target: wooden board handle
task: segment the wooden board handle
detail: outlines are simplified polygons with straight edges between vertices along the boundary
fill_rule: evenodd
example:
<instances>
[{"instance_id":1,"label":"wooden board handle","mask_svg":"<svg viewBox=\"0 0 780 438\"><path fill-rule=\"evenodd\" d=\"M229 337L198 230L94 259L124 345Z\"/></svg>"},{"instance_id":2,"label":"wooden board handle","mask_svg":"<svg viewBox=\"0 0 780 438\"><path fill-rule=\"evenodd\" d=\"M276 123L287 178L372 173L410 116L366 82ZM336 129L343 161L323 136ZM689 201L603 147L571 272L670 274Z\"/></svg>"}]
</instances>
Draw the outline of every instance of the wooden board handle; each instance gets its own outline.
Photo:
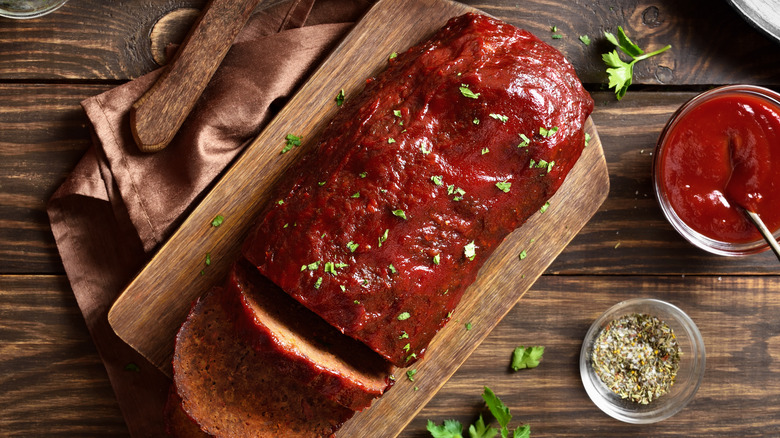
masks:
<instances>
[{"instance_id":1,"label":"wooden board handle","mask_svg":"<svg viewBox=\"0 0 780 438\"><path fill-rule=\"evenodd\" d=\"M144 152L155 152L165 148L170 142L188 115L229 49L233 41L248 19L260 0L211 0L187 36L174 58L152 87L132 106L130 113L131 131L140 150Z\"/></svg>"}]
</instances>

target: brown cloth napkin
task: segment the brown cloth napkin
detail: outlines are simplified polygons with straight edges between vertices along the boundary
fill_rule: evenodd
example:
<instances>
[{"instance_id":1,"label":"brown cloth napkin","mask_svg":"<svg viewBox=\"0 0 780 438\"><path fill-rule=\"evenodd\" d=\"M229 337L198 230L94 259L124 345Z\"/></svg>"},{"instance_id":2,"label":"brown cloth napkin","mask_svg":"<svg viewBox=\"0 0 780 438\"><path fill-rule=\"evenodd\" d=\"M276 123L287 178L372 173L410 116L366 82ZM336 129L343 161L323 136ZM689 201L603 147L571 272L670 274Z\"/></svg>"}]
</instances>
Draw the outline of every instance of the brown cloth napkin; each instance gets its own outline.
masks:
<instances>
[{"instance_id":1,"label":"brown cloth napkin","mask_svg":"<svg viewBox=\"0 0 780 438\"><path fill-rule=\"evenodd\" d=\"M213 182L243 148L255 137L288 97L371 4L370 0L294 0L290 0L255 13L239 36L173 142L163 151L150 155L141 153L134 144L129 125L129 107L154 83L159 70L81 102L94 129L94 142L68 178L54 194L47 207L53 233L73 291L109 377L130 432L133 437L164 437L163 411L169 380L151 364L119 339L108 324L107 312L119 293L176 227Z\"/></svg>"}]
</instances>

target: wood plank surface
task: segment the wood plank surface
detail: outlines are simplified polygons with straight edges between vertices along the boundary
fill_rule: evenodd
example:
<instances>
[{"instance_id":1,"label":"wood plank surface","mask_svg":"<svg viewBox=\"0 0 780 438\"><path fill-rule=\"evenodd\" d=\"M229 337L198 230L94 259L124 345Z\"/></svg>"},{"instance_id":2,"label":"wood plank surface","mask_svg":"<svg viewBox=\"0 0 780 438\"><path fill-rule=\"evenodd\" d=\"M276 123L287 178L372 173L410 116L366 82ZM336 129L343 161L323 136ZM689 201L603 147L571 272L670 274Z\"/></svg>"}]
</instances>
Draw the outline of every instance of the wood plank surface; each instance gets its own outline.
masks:
<instances>
[{"instance_id":1,"label":"wood plank surface","mask_svg":"<svg viewBox=\"0 0 780 438\"><path fill-rule=\"evenodd\" d=\"M477 8L508 22L528 29L563 51L574 65L584 82L591 84L606 84L606 78L599 54L610 49L601 36L604 30L614 31L620 24L643 49L672 44L672 51L636 66L634 84L664 85L693 84L704 86L739 81L761 84L780 84L780 76L773 62L780 57L780 47L749 25L725 1L691 0L682 2L675 0L658 0L651 2L636 0L613 0L594 2L552 2L545 0L494 0L490 1L464 0L464 4ZM121 2L98 0L70 1L55 13L41 19L9 21L0 26L0 80L125 80L135 78L156 67L149 36L158 20L178 8L202 8L206 0L128 0ZM589 35L594 42L589 46L582 45L579 35ZM557 26L563 38L553 40L550 26ZM263 8L280 1L266 0Z\"/></svg>"},{"instance_id":2,"label":"wood plank surface","mask_svg":"<svg viewBox=\"0 0 780 438\"><path fill-rule=\"evenodd\" d=\"M0 275L0 373L0 436L32 437L37 436L62 437L87 437L126 436L127 430L102 362L95 349L65 276L16 276Z\"/></svg>"}]
</instances>

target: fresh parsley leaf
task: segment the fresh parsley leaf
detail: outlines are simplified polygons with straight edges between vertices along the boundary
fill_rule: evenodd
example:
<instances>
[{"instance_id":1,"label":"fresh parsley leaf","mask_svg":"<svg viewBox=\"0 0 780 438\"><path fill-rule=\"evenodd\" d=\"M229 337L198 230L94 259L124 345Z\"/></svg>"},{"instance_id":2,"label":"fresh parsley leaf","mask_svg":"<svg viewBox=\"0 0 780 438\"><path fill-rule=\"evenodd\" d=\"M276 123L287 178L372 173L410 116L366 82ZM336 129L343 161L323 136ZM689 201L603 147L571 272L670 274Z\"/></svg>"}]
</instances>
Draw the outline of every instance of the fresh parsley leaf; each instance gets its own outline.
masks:
<instances>
[{"instance_id":1,"label":"fresh parsley leaf","mask_svg":"<svg viewBox=\"0 0 780 438\"><path fill-rule=\"evenodd\" d=\"M520 136L520 137L522 140L523 141L519 144L518 145L519 148L526 147L530 144L530 140L526 135L521 133Z\"/></svg>"},{"instance_id":2,"label":"fresh parsley leaf","mask_svg":"<svg viewBox=\"0 0 780 438\"><path fill-rule=\"evenodd\" d=\"M520 346L515 348L512 355L511 368L515 371L526 368L534 368L538 366L542 358L544 351L544 346L538 346L526 347Z\"/></svg>"},{"instance_id":3,"label":"fresh parsley leaf","mask_svg":"<svg viewBox=\"0 0 780 438\"><path fill-rule=\"evenodd\" d=\"M548 201L540 208L540 212L543 213L548 209L550 205L549 201Z\"/></svg>"},{"instance_id":4,"label":"fresh parsley leaf","mask_svg":"<svg viewBox=\"0 0 780 438\"><path fill-rule=\"evenodd\" d=\"M637 62L659 54L671 48L671 44L650 53L646 53L627 37L623 29L619 25L617 38L614 34L604 31L604 35L607 40L616 46L623 52L632 58L631 62L625 62L621 59L617 50L603 54L602 58L608 68L606 70L609 79L608 88L615 88L616 97L620 101L625 95L628 88L631 84L633 75L633 66Z\"/></svg>"},{"instance_id":5,"label":"fresh parsley leaf","mask_svg":"<svg viewBox=\"0 0 780 438\"><path fill-rule=\"evenodd\" d=\"M322 283L323 279L322 277L319 277L316 281L314 285L315 290L316 289L319 289Z\"/></svg>"},{"instance_id":6,"label":"fresh parsley leaf","mask_svg":"<svg viewBox=\"0 0 780 438\"><path fill-rule=\"evenodd\" d=\"M403 116L402 115L400 110L396 109L394 110L393 111L394 116L399 117Z\"/></svg>"},{"instance_id":7,"label":"fresh parsley leaf","mask_svg":"<svg viewBox=\"0 0 780 438\"><path fill-rule=\"evenodd\" d=\"M527 252L526 250L522 250L518 257L519 259L520 260L524 260L527 256Z\"/></svg>"},{"instance_id":8,"label":"fresh parsley leaf","mask_svg":"<svg viewBox=\"0 0 780 438\"><path fill-rule=\"evenodd\" d=\"M558 34L556 33L551 36L552 39L561 39L564 37L560 34Z\"/></svg>"},{"instance_id":9,"label":"fresh parsley leaf","mask_svg":"<svg viewBox=\"0 0 780 438\"><path fill-rule=\"evenodd\" d=\"M539 127L539 132L541 136L547 138L551 137L556 134L559 129L559 128L554 126L549 128Z\"/></svg>"},{"instance_id":10,"label":"fresh parsley leaf","mask_svg":"<svg viewBox=\"0 0 780 438\"><path fill-rule=\"evenodd\" d=\"M513 434L513 438L530 438L530 425L524 425L520 426L514 430Z\"/></svg>"},{"instance_id":11,"label":"fresh parsley leaf","mask_svg":"<svg viewBox=\"0 0 780 438\"><path fill-rule=\"evenodd\" d=\"M211 256L210 252L207 252L205 258L205 264L206 266L210 266L211 262Z\"/></svg>"},{"instance_id":12,"label":"fresh parsley leaf","mask_svg":"<svg viewBox=\"0 0 780 438\"><path fill-rule=\"evenodd\" d=\"M478 99L480 93L475 93L469 89L468 85L464 84L462 84L459 88L461 94L465 97L474 99Z\"/></svg>"},{"instance_id":13,"label":"fresh parsley leaf","mask_svg":"<svg viewBox=\"0 0 780 438\"><path fill-rule=\"evenodd\" d=\"M470 322L466 322L464 326L467 331L470 331L472 328L472 323Z\"/></svg>"},{"instance_id":14,"label":"fresh parsley leaf","mask_svg":"<svg viewBox=\"0 0 780 438\"><path fill-rule=\"evenodd\" d=\"M485 386L482 396L488 407L492 415L495 417L502 429L502 435L504 437L503 430L507 428L512 416L509 409L495 394L489 387Z\"/></svg>"},{"instance_id":15,"label":"fresh parsley leaf","mask_svg":"<svg viewBox=\"0 0 780 438\"><path fill-rule=\"evenodd\" d=\"M431 177L431 179L435 185L439 186L443 185L443 177L439 175L435 175Z\"/></svg>"},{"instance_id":16,"label":"fresh parsley leaf","mask_svg":"<svg viewBox=\"0 0 780 438\"><path fill-rule=\"evenodd\" d=\"M316 261L306 265L307 269L312 270L317 270L319 267L321 263L321 261Z\"/></svg>"},{"instance_id":17,"label":"fresh parsley leaf","mask_svg":"<svg viewBox=\"0 0 780 438\"><path fill-rule=\"evenodd\" d=\"M284 147L281 152L283 154L290 151L293 147L296 147L301 145L301 137L293 135L294 134L287 134L285 138L286 142Z\"/></svg>"},{"instance_id":18,"label":"fresh parsley leaf","mask_svg":"<svg viewBox=\"0 0 780 438\"><path fill-rule=\"evenodd\" d=\"M414 377L417 372L417 370L415 369L409 369L411 370L407 370L406 373L407 377L410 382L414 382Z\"/></svg>"},{"instance_id":19,"label":"fresh parsley leaf","mask_svg":"<svg viewBox=\"0 0 780 438\"><path fill-rule=\"evenodd\" d=\"M406 220L407 218L404 211L400 209L398 209L392 211L393 215L394 215L403 219Z\"/></svg>"},{"instance_id":20,"label":"fresh parsley leaf","mask_svg":"<svg viewBox=\"0 0 780 438\"><path fill-rule=\"evenodd\" d=\"M498 433L498 429L492 427L488 427L485 423L483 419L482 415L480 415L476 423L469 427L469 438L491 438L495 437Z\"/></svg>"},{"instance_id":21,"label":"fresh parsley leaf","mask_svg":"<svg viewBox=\"0 0 780 438\"><path fill-rule=\"evenodd\" d=\"M511 186L511 182L505 181L501 182L499 182L495 184L497 188L504 192L504 193L508 193L510 190Z\"/></svg>"},{"instance_id":22,"label":"fresh parsley leaf","mask_svg":"<svg viewBox=\"0 0 780 438\"><path fill-rule=\"evenodd\" d=\"M482 155L484 155L490 152L488 147L484 147L481 152Z\"/></svg>"},{"instance_id":23,"label":"fresh parsley leaf","mask_svg":"<svg viewBox=\"0 0 780 438\"><path fill-rule=\"evenodd\" d=\"M335 99L337 106L342 106L344 102L345 98L345 94L343 89L341 89L337 95Z\"/></svg>"},{"instance_id":24,"label":"fresh parsley leaf","mask_svg":"<svg viewBox=\"0 0 780 438\"><path fill-rule=\"evenodd\" d=\"M587 147L591 138L590 134L589 133L585 133L585 147Z\"/></svg>"},{"instance_id":25,"label":"fresh parsley leaf","mask_svg":"<svg viewBox=\"0 0 780 438\"><path fill-rule=\"evenodd\" d=\"M508 121L508 116L500 114L492 113L488 115L490 116L490 117L505 123L506 122Z\"/></svg>"},{"instance_id":26,"label":"fresh parsley leaf","mask_svg":"<svg viewBox=\"0 0 780 438\"><path fill-rule=\"evenodd\" d=\"M359 246L359 244L350 241L346 244L350 252L354 252Z\"/></svg>"},{"instance_id":27,"label":"fresh parsley leaf","mask_svg":"<svg viewBox=\"0 0 780 438\"><path fill-rule=\"evenodd\" d=\"M392 52L389 56L388 60L392 60L396 58L397 58L398 54L396 52Z\"/></svg>"},{"instance_id":28,"label":"fresh parsley leaf","mask_svg":"<svg viewBox=\"0 0 780 438\"><path fill-rule=\"evenodd\" d=\"M435 265L439 265L440 263L440 254L435 254L433 257L433 262Z\"/></svg>"},{"instance_id":29,"label":"fresh parsley leaf","mask_svg":"<svg viewBox=\"0 0 780 438\"><path fill-rule=\"evenodd\" d=\"M211 225L213 227L218 227L224 222L224 218L222 215L218 215L212 220Z\"/></svg>"},{"instance_id":30,"label":"fresh parsley leaf","mask_svg":"<svg viewBox=\"0 0 780 438\"><path fill-rule=\"evenodd\" d=\"M591 41L591 40L588 35L583 35L579 36L579 38L580 41L587 46L588 45L590 45Z\"/></svg>"},{"instance_id":31,"label":"fresh parsley leaf","mask_svg":"<svg viewBox=\"0 0 780 438\"><path fill-rule=\"evenodd\" d=\"M403 321L410 318L410 316L411 316L409 312L403 312L397 316L397 318L399 321Z\"/></svg>"},{"instance_id":32,"label":"fresh parsley leaf","mask_svg":"<svg viewBox=\"0 0 780 438\"><path fill-rule=\"evenodd\" d=\"M428 420L426 428L431 434L433 438L463 438L462 433L462 427L461 423L455 420L444 420L443 425L437 425L430 420Z\"/></svg>"},{"instance_id":33,"label":"fresh parsley leaf","mask_svg":"<svg viewBox=\"0 0 780 438\"><path fill-rule=\"evenodd\" d=\"M391 265L388 265L388 268L392 274L396 274L397 273L397 269L395 268L393 264L389 264Z\"/></svg>"},{"instance_id":34,"label":"fresh parsley leaf","mask_svg":"<svg viewBox=\"0 0 780 438\"><path fill-rule=\"evenodd\" d=\"M396 140L393 138L388 138L387 142L390 144L395 143L396 143Z\"/></svg>"}]
</instances>

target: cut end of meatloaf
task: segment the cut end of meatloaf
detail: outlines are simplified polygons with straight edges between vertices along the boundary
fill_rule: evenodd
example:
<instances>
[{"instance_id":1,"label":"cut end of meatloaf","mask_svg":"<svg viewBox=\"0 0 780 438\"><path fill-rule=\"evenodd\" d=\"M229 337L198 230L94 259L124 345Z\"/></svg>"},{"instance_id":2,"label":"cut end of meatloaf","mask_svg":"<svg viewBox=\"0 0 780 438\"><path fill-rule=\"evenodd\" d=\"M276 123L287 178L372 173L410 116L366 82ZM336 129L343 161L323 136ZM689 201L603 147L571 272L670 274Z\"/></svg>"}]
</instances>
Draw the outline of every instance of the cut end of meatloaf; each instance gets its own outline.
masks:
<instances>
[{"instance_id":1,"label":"cut end of meatloaf","mask_svg":"<svg viewBox=\"0 0 780 438\"><path fill-rule=\"evenodd\" d=\"M355 412L321 396L290 376L278 372L276 366L267 362L263 355L257 352L237 335L232 317L225 309L223 288L215 288L197 301L177 335L173 362L174 382L184 412L198 424L203 431L216 437L230 437L235 438L264 436L297 437L331 436Z\"/></svg>"},{"instance_id":2,"label":"cut end of meatloaf","mask_svg":"<svg viewBox=\"0 0 780 438\"><path fill-rule=\"evenodd\" d=\"M367 407L391 385L392 366L383 358L361 343L343 334L289 296L270 281L260 275L253 266L239 262L234 264L226 285L226 304L229 309L234 309L237 328L242 338L267 360L274 362L279 373L297 379L325 397L353 410L361 410Z\"/></svg>"}]
</instances>

